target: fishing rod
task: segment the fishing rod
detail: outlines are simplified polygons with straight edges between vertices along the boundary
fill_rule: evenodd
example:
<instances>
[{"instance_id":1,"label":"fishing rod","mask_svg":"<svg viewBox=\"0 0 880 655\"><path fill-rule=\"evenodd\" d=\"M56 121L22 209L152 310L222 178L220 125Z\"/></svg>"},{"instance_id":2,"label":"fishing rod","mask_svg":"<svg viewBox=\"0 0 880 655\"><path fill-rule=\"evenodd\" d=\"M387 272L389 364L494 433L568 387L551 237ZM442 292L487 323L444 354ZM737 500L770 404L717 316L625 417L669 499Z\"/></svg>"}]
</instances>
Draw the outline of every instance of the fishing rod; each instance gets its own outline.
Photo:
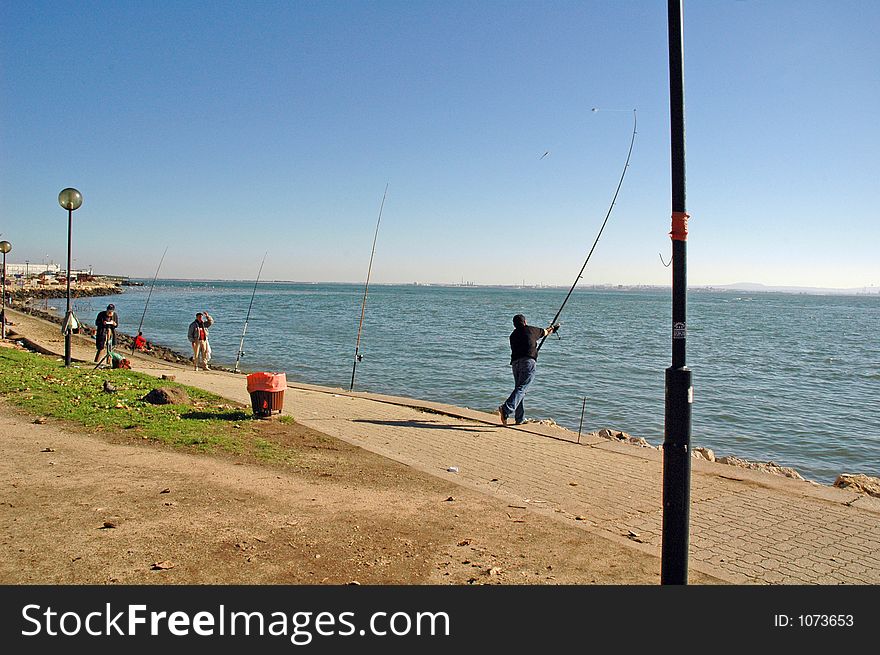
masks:
<instances>
[{"instance_id":1,"label":"fishing rod","mask_svg":"<svg viewBox=\"0 0 880 655\"><path fill-rule=\"evenodd\" d=\"M240 358L244 355L243 348L244 340L248 325L250 315L257 287L265 260L268 253L266 252L261 263L252 293L252 295L248 309L239 347L234 368L234 372L239 373L239 364Z\"/></svg>"},{"instance_id":2,"label":"fishing rod","mask_svg":"<svg viewBox=\"0 0 880 655\"><path fill-rule=\"evenodd\" d=\"M636 110L633 108L633 127L631 141L623 170L615 192L601 227L596 237L583 265L573 283L562 304L551 322L551 326L558 326L557 322L567 302L572 294L586 267L604 230L613 209L628 168L636 134L637 122ZM539 351L544 342L549 335L545 335L538 344L537 351ZM596 108L592 108L593 113L599 110Z\"/></svg>"},{"instance_id":3,"label":"fishing rod","mask_svg":"<svg viewBox=\"0 0 880 655\"><path fill-rule=\"evenodd\" d=\"M385 201L387 194L388 185L387 182L381 203L375 232L365 285L362 303L362 307L357 336L356 346L350 388L351 392L354 386L357 363L362 360L363 356L359 354L359 346L364 318L365 313L365 309L372 264L375 251L378 233Z\"/></svg>"},{"instance_id":4,"label":"fishing rod","mask_svg":"<svg viewBox=\"0 0 880 655\"><path fill-rule=\"evenodd\" d=\"M152 282L145 305L138 329L138 333L140 335L143 324L150 298L160 269L168 249L167 245L161 258ZM135 344L133 340L132 344L131 353L133 354L135 350Z\"/></svg>"}]
</instances>

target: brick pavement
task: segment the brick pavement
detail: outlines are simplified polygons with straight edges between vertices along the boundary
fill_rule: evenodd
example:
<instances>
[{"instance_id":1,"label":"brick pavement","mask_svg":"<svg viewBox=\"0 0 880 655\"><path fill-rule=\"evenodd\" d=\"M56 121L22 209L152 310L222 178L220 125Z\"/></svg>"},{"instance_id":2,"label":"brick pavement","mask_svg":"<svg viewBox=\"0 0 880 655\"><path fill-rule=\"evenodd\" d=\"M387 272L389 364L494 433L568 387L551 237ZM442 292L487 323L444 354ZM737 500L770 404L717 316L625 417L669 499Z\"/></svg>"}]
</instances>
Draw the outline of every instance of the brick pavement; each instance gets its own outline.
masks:
<instances>
[{"instance_id":1,"label":"brick pavement","mask_svg":"<svg viewBox=\"0 0 880 655\"><path fill-rule=\"evenodd\" d=\"M578 435L559 427L533 424L517 427L500 427L494 415L435 403L291 383L285 394L283 413L294 416L298 422L413 467L486 493L507 498L515 511L545 513L651 554L660 555L662 536L662 455L658 450L603 439L594 434ZM700 460L692 460L689 568L740 584L880 584L880 499L840 489ZM136 356L135 368L155 375L174 374L178 382L199 387L240 402L249 403L244 376L219 372L196 372L171 364ZM84 339L74 345L74 357L92 358L95 346ZM24 334L31 318L20 315ZM38 344L57 353L57 343Z\"/></svg>"}]
</instances>

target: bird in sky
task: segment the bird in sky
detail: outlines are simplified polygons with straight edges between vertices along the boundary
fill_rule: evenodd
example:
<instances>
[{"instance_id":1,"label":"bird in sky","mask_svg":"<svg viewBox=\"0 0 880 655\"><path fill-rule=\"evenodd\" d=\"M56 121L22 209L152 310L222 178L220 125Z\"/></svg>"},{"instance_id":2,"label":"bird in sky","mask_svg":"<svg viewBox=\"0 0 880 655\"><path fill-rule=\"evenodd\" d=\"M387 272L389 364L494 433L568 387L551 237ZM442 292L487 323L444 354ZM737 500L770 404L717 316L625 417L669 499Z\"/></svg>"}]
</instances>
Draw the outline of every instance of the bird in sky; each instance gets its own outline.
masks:
<instances>
[{"instance_id":1,"label":"bird in sky","mask_svg":"<svg viewBox=\"0 0 880 655\"><path fill-rule=\"evenodd\" d=\"M544 151L546 152L539 158L539 161L543 159L549 155L550 153L549 149L548 151Z\"/></svg>"}]
</instances>

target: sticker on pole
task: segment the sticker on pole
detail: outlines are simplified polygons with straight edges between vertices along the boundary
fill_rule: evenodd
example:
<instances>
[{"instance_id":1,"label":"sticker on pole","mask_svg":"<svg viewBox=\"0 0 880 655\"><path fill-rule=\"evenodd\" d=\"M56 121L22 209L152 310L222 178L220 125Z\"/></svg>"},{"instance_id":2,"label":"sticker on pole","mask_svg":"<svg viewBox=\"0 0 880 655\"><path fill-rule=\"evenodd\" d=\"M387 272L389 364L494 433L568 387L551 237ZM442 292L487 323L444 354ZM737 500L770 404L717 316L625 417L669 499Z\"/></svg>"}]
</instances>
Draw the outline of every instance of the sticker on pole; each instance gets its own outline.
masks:
<instances>
[{"instance_id":1,"label":"sticker on pole","mask_svg":"<svg viewBox=\"0 0 880 655\"><path fill-rule=\"evenodd\" d=\"M687 335L687 328L685 322L674 322L673 325L673 339L686 339Z\"/></svg>"}]
</instances>

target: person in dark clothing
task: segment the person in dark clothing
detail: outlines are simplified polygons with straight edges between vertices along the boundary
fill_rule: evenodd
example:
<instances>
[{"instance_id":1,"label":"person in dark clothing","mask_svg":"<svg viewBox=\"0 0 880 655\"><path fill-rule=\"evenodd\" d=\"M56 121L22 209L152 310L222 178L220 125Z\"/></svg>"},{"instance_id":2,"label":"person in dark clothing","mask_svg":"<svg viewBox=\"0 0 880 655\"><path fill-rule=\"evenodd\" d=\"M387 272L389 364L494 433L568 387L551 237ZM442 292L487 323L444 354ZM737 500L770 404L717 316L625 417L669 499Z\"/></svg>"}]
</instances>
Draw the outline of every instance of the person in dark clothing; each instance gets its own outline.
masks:
<instances>
[{"instance_id":1,"label":"person in dark clothing","mask_svg":"<svg viewBox=\"0 0 880 655\"><path fill-rule=\"evenodd\" d=\"M96 349L95 362L98 363L107 344L108 335L115 343L115 330L118 325L118 316L115 311L115 305L111 303L108 305L106 310L99 313L96 319Z\"/></svg>"},{"instance_id":2,"label":"person in dark clothing","mask_svg":"<svg viewBox=\"0 0 880 655\"><path fill-rule=\"evenodd\" d=\"M513 414L517 426L524 421L524 406L523 401L526 391L534 378L536 370L536 361L538 353L538 340L558 330L558 325L552 325L546 329L527 325L525 315L517 314L513 319L514 329L509 338L511 350L511 363L515 386L513 391L504 403L496 409L502 424L507 425L508 419Z\"/></svg>"}]
</instances>

